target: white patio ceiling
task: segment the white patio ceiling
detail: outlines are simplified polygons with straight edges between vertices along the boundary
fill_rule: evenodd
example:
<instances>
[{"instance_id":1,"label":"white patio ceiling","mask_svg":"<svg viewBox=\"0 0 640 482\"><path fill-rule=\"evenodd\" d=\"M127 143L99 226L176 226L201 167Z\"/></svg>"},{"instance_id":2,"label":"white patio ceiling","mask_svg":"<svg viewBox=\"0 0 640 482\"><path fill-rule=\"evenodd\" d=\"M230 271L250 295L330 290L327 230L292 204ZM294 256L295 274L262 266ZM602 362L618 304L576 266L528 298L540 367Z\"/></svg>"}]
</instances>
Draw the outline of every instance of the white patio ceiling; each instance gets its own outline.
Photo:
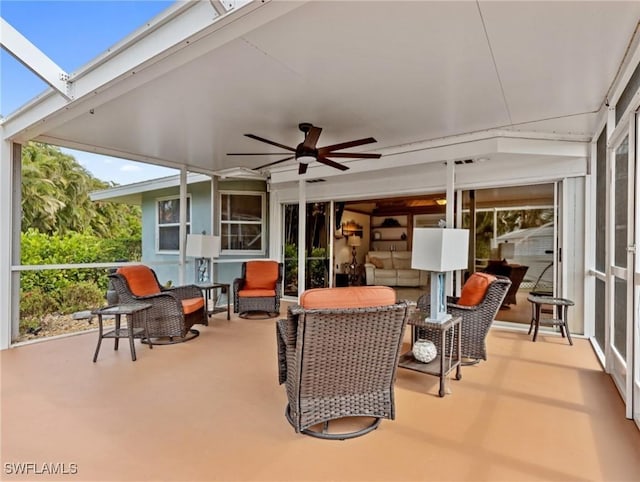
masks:
<instances>
[{"instance_id":1,"label":"white patio ceiling","mask_svg":"<svg viewBox=\"0 0 640 482\"><path fill-rule=\"evenodd\" d=\"M605 101L640 19L640 2L379 2L274 2L245 6L227 15L217 27L209 20L189 23L189 10L214 11L208 1L194 5L157 30L161 33L173 24L173 45L145 56L126 47L121 51L138 64L108 83L104 73L117 73L122 56L109 57L88 69L98 80L70 104L54 94L45 95L29 107L6 119L5 132L17 140L36 138L59 145L207 172L238 166L255 167L280 157L229 157L226 152L276 152L281 150L242 136L249 132L293 147L303 140L297 123L307 121L324 128L318 146L371 136L379 141L361 150L389 152L400 146L492 129L548 133L559 138L579 140L589 139L596 127L596 113ZM76 87L91 76L78 72ZM286 165L295 170L294 160Z\"/></svg>"}]
</instances>

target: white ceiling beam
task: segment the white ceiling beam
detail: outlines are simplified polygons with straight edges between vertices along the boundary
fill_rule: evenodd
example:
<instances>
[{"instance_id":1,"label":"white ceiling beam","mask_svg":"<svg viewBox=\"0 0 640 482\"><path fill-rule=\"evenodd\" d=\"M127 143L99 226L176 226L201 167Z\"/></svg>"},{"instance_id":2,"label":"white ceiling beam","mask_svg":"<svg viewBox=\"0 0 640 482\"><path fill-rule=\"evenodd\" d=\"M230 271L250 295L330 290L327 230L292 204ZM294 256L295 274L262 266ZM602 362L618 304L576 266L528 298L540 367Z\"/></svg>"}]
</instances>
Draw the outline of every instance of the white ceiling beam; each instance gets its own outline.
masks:
<instances>
[{"instance_id":1,"label":"white ceiling beam","mask_svg":"<svg viewBox=\"0 0 640 482\"><path fill-rule=\"evenodd\" d=\"M217 14L221 16L227 13L225 9L220 0L210 0L210 2Z\"/></svg>"},{"instance_id":2,"label":"white ceiling beam","mask_svg":"<svg viewBox=\"0 0 640 482\"><path fill-rule=\"evenodd\" d=\"M221 17L211 18L211 6L206 2L191 2L175 17L156 26L149 26L149 32L141 32L139 38L128 39L126 46L76 74L71 79L74 85L74 101L69 103L49 94L45 95L3 120L5 137L17 141L26 141L37 137L46 131L63 124L143 84L161 76L243 35L252 30L301 6L304 2L274 2L270 0L263 2L252 2L237 11L232 11Z\"/></svg>"},{"instance_id":3,"label":"white ceiling beam","mask_svg":"<svg viewBox=\"0 0 640 482\"><path fill-rule=\"evenodd\" d=\"M349 173L366 172L389 168L390 164L395 168L435 162L441 162L449 160L486 158L496 154L531 155L585 158L588 154L589 144L588 140L561 140L536 137L529 137L525 134L501 130L457 136L403 146L376 150L383 155L380 159L358 159L344 162L350 167ZM271 184L296 181L301 177L297 171L297 164L271 171ZM327 178L344 174L343 172L314 162L308 169L303 179Z\"/></svg>"},{"instance_id":4,"label":"white ceiling beam","mask_svg":"<svg viewBox=\"0 0 640 482\"><path fill-rule=\"evenodd\" d=\"M36 75L53 88L67 100L72 100L71 85L68 74L33 44L15 29L6 21L0 16L0 45Z\"/></svg>"}]
</instances>

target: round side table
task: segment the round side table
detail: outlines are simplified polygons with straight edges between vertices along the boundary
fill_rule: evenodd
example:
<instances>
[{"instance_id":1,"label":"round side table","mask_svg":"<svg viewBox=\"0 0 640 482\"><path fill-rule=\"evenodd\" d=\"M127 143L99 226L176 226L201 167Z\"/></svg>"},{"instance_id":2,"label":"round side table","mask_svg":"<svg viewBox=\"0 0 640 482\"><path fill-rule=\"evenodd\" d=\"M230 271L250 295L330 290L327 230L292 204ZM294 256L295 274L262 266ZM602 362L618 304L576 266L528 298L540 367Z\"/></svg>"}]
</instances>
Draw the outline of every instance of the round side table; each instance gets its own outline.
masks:
<instances>
[{"instance_id":1,"label":"round side table","mask_svg":"<svg viewBox=\"0 0 640 482\"><path fill-rule=\"evenodd\" d=\"M529 293L528 301L532 303L532 310L533 314L529 331L529 335L534 328L534 332L532 341L536 341L540 324L547 326L559 326L562 337L564 338L566 332L566 337L571 345L573 345L568 325L568 308L574 305L574 302L565 298L558 298L550 296L533 295ZM540 313L542 305L549 305L555 308L556 312L557 318L545 319L541 319Z\"/></svg>"}]
</instances>

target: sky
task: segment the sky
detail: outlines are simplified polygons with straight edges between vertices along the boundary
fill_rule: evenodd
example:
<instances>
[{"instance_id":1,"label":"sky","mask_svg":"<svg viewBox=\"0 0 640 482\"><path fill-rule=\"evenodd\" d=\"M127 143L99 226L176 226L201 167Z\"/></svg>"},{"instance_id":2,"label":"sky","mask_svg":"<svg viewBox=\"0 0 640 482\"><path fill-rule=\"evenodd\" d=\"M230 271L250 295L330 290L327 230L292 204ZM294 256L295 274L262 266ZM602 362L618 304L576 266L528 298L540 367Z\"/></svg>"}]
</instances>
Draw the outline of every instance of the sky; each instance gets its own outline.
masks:
<instances>
[{"instance_id":1,"label":"sky","mask_svg":"<svg viewBox=\"0 0 640 482\"><path fill-rule=\"evenodd\" d=\"M69 74L86 64L113 45L173 4L175 0L69 0L65 1L51 0L46 1L26 0L0 0L0 16ZM47 84L25 67L6 51L0 49L0 115L6 116L48 88ZM119 184L127 184L175 174L179 171L142 163L68 149L62 150L72 155L97 178Z\"/></svg>"}]
</instances>

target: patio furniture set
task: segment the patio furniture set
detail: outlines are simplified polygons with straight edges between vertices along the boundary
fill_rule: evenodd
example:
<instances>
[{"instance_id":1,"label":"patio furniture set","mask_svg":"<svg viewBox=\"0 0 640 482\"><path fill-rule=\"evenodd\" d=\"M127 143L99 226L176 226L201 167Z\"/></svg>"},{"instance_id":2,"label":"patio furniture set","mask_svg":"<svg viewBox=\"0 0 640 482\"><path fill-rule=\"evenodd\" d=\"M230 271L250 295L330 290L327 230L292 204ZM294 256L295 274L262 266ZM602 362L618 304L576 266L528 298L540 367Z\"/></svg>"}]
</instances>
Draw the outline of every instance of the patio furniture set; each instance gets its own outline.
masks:
<instances>
[{"instance_id":1,"label":"patio furniture set","mask_svg":"<svg viewBox=\"0 0 640 482\"><path fill-rule=\"evenodd\" d=\"M183 342L197 337L200 333L192 326L196 324L208 325L208 318L215 313L225 312L230 321L230 305L229 300L231 285L223 283L203 283L167 288L160 284L154 271L145 265L134 265L120 268L109 276L113 289L117 295L117 303L94 311L99 320L99 337L93 361L97 360L102 340L106 338L114 338L114 350L118 349L120 337L129 339L132 361L136 360L134 339L139 339L151 347L155 344L170 344ZM255 313L269 317L277 316L279 311L282 264L272 261L249 261L242 264L242 276L233 282L234 310L243 318ZM115 316L115 326L113 330L104 332L103 316ZM218 302L224 293L228 301L221 307ZM128 319L126 327L121 326L122 315Z\"/></svg>"},{"instance_id":2,"label":"patio furniture set","mask_svg":"<svg viewBox=\"0 0 640 482\"><path fill-rule=\"evenodd\" d=\"M325 439L346 439L361 436L377 428L382 419L395 419L394 388L398 366L439 377L439 397L445 397L447 379L454 370L456 380L462 379L461 367L466 363L487 359L486 335L511 285L509 278L485 273L473 273L463 286L460 297L447 299L447 311L452 317L442 323L429 319L429 296L423 294L416 303L397 300L395 289L383 286L359 286L311 289L301 295L299 304L288 306L287 317L276 322L279 382L285 385L288 402L284 416L297 432ZM99 338L93 360L96 361L103 338L115 338L114 349L118 349L118 338L129 338L132 360L136 360L134 339L139 338L148 345L181 342L198 336L193 324L208 324L208 314L225 310L215 306L210 311L206 302L212 290L229 291L229 285L193 285L169 289L161 286L152 270L144 266L127 266L110 275L120 298L120 304L96 310L99 323ZM256 309L262 316L273 317L279 315L279 286L281 282L282 264L272 261L251 261L243 264L242 277L233 281L234 311L247 318ZM572 344L566 323L569 300L529 297L533 307L530 331L535 327L534 342L541 322L539 308L544 303L563 307L562 313L552 323L559 326ZM353 417L368 419L364 426L346 431L329 431L329 424ZM426 360L417 354L418 343L428 339L433 356ZM102 317L106 315L115 315L116 325L113 331L104 334ZM404 328L408 323L411 327L411 349L402 354ZM128 316L127 328L121 328L120 317Z\"/></svg>"}]
</instances>

